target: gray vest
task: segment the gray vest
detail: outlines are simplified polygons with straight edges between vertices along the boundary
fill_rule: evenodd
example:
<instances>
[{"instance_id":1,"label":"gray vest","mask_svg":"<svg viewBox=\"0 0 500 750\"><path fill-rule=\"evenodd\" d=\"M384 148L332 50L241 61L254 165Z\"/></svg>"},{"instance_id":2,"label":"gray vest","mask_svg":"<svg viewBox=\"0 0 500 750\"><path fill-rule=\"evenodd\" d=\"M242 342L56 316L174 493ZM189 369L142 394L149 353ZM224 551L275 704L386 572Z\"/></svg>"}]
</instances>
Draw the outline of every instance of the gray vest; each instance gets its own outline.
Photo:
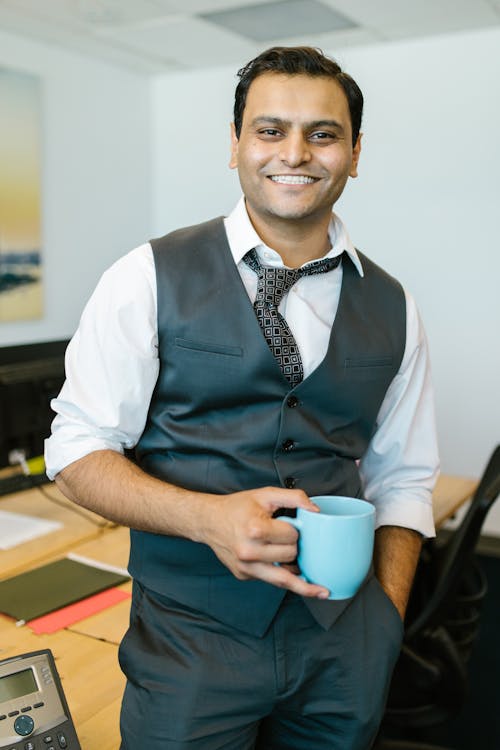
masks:
<instances>
[{"instance_id":1,"label":"gray vest","mask_svg":"<svg viewBox=\"0 0 500 750\"><path fill-rule=\"evenodd\" d=\"M406 306L401 285L363 255L364 278L360 277L349 258L344 259L342 290L326 356L314 372L292 391L267 345L234 262L221 218L200 225L180 230L152 242L157 277L160 372L147 417L147 423L136 449L137 461L145 471L168 482L197 491L224 494L268 485L301 488L309 495L334 494L361 496L362 490L356 461L363 455L374 432L377 414L388 388L401 363L406 339ZM243 630L261 635L267 628L283 599L284 591L261 581L239 581L226 569L208 546L184 539L131 530L130 573L145 586ZM308 601L316 618L327 628L345 605L336 602Z\"/></svg>"}]
</instances>

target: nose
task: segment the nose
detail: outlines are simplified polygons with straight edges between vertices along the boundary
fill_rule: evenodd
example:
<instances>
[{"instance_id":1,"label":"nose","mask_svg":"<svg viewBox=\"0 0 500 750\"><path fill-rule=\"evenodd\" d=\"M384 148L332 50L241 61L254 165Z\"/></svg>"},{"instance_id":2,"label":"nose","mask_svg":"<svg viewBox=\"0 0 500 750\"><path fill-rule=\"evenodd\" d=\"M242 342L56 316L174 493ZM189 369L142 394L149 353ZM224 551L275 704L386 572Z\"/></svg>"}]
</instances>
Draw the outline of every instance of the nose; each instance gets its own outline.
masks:
<instances>
[{"instance_id":1,"label":"nose","mask_svg":"<svg viewBox=\"0 0 500 750\"><path fill-rule=\"evenodd\" d=\"M281 142L280 158L283 163L290 167L296 167L311 160L311 155L308 141L307 140L302 133L289 133Z\"/></svg>"}]
</instances>

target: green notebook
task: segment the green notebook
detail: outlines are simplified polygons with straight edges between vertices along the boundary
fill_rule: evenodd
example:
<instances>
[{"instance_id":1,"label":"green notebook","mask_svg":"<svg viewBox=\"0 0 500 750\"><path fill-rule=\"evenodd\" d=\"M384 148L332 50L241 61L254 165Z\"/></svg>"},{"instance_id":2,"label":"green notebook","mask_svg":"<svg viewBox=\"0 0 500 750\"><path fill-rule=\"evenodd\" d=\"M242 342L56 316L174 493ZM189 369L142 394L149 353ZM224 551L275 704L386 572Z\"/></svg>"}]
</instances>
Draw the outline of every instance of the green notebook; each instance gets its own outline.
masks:
<instances>
[{"instance_id":1,"label":"green notebook","mask_svg":"<svg viewBox=\"0 0 500 750\"><path fill-rule=\"evenodd\" d=\"M64 558L0 582L0 612L20 620L28 621L63 607L129 580L128 576L122 575L66 558Z\"/></svg>"}]
</instances>

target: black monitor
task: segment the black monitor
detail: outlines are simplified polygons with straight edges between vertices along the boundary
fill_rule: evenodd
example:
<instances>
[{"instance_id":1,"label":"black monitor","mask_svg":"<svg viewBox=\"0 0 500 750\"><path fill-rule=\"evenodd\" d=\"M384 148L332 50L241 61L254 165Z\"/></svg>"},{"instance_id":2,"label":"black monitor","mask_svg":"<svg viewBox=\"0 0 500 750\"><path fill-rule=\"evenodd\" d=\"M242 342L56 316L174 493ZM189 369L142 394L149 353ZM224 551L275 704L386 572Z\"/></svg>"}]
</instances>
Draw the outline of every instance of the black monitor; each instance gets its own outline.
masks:
<instances>
[{"instance_id":1,"label":"black monitor","mask_svg":"<svg viewBox=\"0 0 500 750\"><path fill-rule=\"evenodd\" d=\"M50 427L54 414L50 407L50 400L57 395L64 381L64 354L69 340L60 340L15 346L0 347L0 468L9 465L9 454L14 450L23 450L26 460L43 454L44 440L50 433Z\"/></svg>"}]
</instances>

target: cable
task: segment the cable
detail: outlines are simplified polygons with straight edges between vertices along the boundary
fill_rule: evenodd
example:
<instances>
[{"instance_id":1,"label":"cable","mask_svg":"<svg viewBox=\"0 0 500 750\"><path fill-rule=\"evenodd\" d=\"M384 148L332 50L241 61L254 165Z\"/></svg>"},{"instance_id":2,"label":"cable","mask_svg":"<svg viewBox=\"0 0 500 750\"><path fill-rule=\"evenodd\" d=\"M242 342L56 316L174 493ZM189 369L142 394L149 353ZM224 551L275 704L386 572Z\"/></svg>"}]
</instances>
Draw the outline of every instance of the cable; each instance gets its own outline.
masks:
<instances>
[{"instance_id":1,"label":"cable","mask_svg":"<svg viewBox=\"0 0 500 750\"><path fill-rule=\"evenodd\" d=\"M100 528L114 528L118 526L118 524L104 519L102 522L97 521L90 517L75 504L69 505L65 502L49 493L43 485L34 486L33 488L38 490L50 501L84 518L92 524Z\"/></svg>"},{"instance_id":2,"label":"cable","mask_svg":"<svg viewBox=\"0 0 500 750\"><path fill-rule=\"evenodd\" d=\"M25 478L30 479L33 477L38 477L45 472L45 464L42 456L38 456L26 461L25 451L16 449L9 452L9 462L12 466L18 464L21 468ZM30 484L32 489L37 489L50 501L84 518L89 522L99 528L114 528L119 525L105 519L101 522L95 520L73 503L69 505L58 498L50 494L43 485L33 479Z\"/></svg>"}]
</instances>

